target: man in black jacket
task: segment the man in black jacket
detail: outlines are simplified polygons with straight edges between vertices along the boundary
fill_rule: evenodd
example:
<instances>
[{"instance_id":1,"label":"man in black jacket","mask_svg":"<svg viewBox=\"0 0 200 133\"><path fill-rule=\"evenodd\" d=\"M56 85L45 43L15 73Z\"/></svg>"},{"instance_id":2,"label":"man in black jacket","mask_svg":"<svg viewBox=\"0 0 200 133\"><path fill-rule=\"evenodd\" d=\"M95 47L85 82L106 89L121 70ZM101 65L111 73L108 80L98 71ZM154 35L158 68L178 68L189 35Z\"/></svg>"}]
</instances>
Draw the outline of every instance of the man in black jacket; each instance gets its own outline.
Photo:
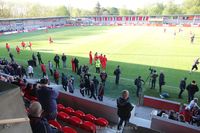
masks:
<instances>
[{"instance_id":1,"label":"man in black jacket","mask_svg":"<svg viewBox=\"0 0 200 133\"><path fill-rule=\"evenodd\" d=\"M131 116L131 111L132 111L134 107L133 106L129 101L129 91L127 90L123 90L122 92L122 96L117 99L117 104L118 112L117 112L120 119L120 120L118 124L118 130L121 130L121 125L122 127L123 122L125 122L124 126L126 126L127 122L128 123Z\"/></svg>"},{"instance_id":2,"label":"man in black jacket","mask_svg":"<svg viewBox=\"0 0 200 133\"><path fill-rule=\"evenodd\" d=\"M180 91L178 97L180 100L182 98L182 94L184 91L186 87L186 82L187 78L186 77L180 81L180 86L179 84Z\"/></svg>"},{"instance_id":3,"label":"man in black jacket","mask_svg":"<svg viewBox=\"0 0 200 133\"><path fill-rule=\"evenodd\" d=\"M11 59L11 62L14 62L14 57L12 53L10 51L9 55Z\"/></svg>"},{"instance_id":4,"label":"man in black jacket","mask_svg":"<svg viewBox=\"0 0 200 133\"><path fill-rule=\"evenodd\" d=\"M199 89L196 83L197 82L193 80L187 87L186 90L187 88L188 94L188 102L189 102L194 99L194 97L195 93L199 91Z\"/></svg>"},{"instance_id":5,"label":"man in black jacket","mask_svg":"<svg viewBox=\"0 0 200 133\"><path fill-rule=\"evenodd\" d=\"M59 62L60 60L60 58L57 53L54 58L54 60L56 64L56 68L60 68Z\"/></svg>"},{"instance_id":6,"label":"man in black jacket","mask_svg":"<svg viewBox=\"0 0 200 133\"><path fill-rule=\"evenodd\" d=\"M89 98L93 98L92 97L96 100L95 91L95 87L93 81L91 79L90 84L90 90L91 94Z\"/></svg>"},{"instance_id":7,"label":"man in black jacket","mask_svg":"<svg viewBox=\"0 0 200 133\"><path fill-rule=\"evenodd\" d=\"M165 85L165 76L163 72L161 72L159 76L159 91L161 94L162 90L162 86Z\"/></svg>"},{"instance_id":8,"label":"man in black jacket","mask_svg":"<svg viewBox=\"0 0 200 133\"><path fill-rule=\"evenodd\" d=\"M120 66L118 65L114 72L115 77L116 75L115 84L118 85L119 83L120 75L121 73Z\"/></svg>"},{"instance_id":9,"label":"man in black jacket","mask_svg":"<svg viewBox=\"0 0 200 133\"><path fill-rule=\"evenodd\" d=\"M153 73L151 76L152 80L151 85L151 89L155 89L156 82L158 75L155 69Z\"/></svg>"},{"instance_id":10,"label":"man in black jacket","mask_svg":"<svg viewBox=\"0 0 200 133\"><path fill-rule=\"evenodd\" d=\"M63 67L64 68L66 68L66 62L67 58L65 54L63 53L62 57Z\"/></svg>"},{"instance_id":11,"label":"man in black jacket","mask_svg":"<svg viewBox=\"0 0 200 133\"><path fill-rule=\"evenodd\" d=\"M29 113L30 123L32 130L33 133L62 133L62 131L60 131L57 129L50 126L47 120L48 119L46 119L42 117L41 116L42 112L42 108L40 103L38 102L35 102L31 103L31 104L29 108Z\"/></svg>"},{"instance_id":12,"label":"man in black jacket","mask_svg":"<svg viewBox=\"0 0 200 133\"><path fill-rule=\"evenodd\" d=\"M143 79L141 79L141 76L137 76L139 77L135 79L135 83L133 84L135 84L137 88L136 92L136 96L139 97L139 93L143 92L142 91L142 84L146 84L145 83Z\"/></svg>"},{"instance_id":13,"label":"man in black jacket","mask_svg":"<svg viewBox=\"0 0 200 133\"><path fill-rule=\"evenodd\" d=\"M76 73L78 71L79 61L77 58L74 58L75 70Z\"/></svg>"},{"instance_id":14,"label":"man in black jacket","mask_svg":"<svg viewBox=\"0 0 200 133\"><path fill-rule=\"evenodd\" d=\"M40 53L39 52L37 53L38 63L39 65L42 64L42 61Z\"/></svg>"},{"instance_id":15,"label":"man in black jacket","mask_svg":"<svg viewBox=\"0 0 200 133\"><path fill-rule=\"evenodd\" d=\"M192 83L189 84L186 89L187 89L188 93L188 102L192 101L194 98L194 94L199 91L199 87L197 86L196 81L193 80Z\"/></svg>"}]
</instances>

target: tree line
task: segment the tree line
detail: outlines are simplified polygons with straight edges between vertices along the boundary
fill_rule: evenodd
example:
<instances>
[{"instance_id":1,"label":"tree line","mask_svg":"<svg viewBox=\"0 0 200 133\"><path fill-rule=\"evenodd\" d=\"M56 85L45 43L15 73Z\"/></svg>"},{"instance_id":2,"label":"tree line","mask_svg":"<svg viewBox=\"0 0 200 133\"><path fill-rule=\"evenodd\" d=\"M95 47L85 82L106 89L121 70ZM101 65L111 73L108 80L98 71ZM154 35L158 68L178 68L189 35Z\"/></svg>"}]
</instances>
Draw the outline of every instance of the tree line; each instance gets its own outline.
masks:
<instances>
[{"instance_id":1,"label":"tree line","mask_svg":"<svg viewBox=\"0 0 200 133\"><path fill-rule=\"evenodd\" d=\"M157 3L141 8L136 9L135 11L128 9L124 6L120 8L112 7L102 7L100 3L98 2L95 4L93 9L89 10L77 8L62 6L50 6L32 3L23 3L11 2L7 2L4 0L0 0L0 18L18 18L37 17L41 17L62 16L79 17L83 16L102 15L155 15L163 15L184 14L200 14L200 0L185 0L180 4L176 4L172 1L165 3Z\"/></svg>"}]
</instances>

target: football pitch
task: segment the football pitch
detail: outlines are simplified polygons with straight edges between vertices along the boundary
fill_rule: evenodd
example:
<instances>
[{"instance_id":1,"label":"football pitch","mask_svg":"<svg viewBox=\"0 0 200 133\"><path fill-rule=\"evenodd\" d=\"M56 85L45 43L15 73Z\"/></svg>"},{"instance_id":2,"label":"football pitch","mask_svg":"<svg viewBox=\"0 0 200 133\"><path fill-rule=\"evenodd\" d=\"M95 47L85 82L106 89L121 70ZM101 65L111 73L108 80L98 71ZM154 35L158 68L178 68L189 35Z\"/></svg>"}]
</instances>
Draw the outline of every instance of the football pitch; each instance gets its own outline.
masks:
<instances>
[{"instance_id":1,"label":"football pitch","mask_svg":"<svg viewBox=\"0 0 200 133\"><path fill-rule=\"evenodd\" d=\"M167 27L164 34L164 27L141 27L121 26L117 27L113 26L93 26L89 27L69 27L54 29L50 29L46 32L42 30L28 33L24 33L0 36L0 57L3 58L5 57L10 60L8 53L5 47L7 41L11 47L11 51L14 55L15 60L27 67L27 60L31 59L32 53L41 52L43 62L47 64L48 60L52 60L56 53L60 54L65 53L67 56L67 69L59 69L59 73L63 72L68 74L68 76L72 74L75 76L77 89L78 88L79 79L75 74L71 72L71 57L78 57L80 65L86 64L89 65L89 51L105 54L108 59L106 71L108 74L108 78L106 82L105 95L114 98L118 97L123 89L127 89L130 91L130 95L132 102L137 103L136 93L136 88L134 85L134 79L140 75L147 82L143 87L144 95L159 97L158 85L155 90L150 88L149 84L147 79L150 73L149 68L150 67L157 70L158 75L162 70L165 76L166 85L163 86L163 92L166 92L170 94L169 100L177 101L187 103L187 91L184 91L183 95L183 99L178 99L179 85L180 80L187 76L187 84L194 80L200 85L200 75L198 70L189 75L189 71L196 58L200 56L200 33L198 28L183 28L180 33L178 27ZM21 41L25 41L27 44L30 40L33 44L32 51L28 48L22 51L18 56L15 49L16 45L20 46ZM122 72L119 86L115 85L115 79L113 72L117 65L120 65L121 71ZM43 76L39 67L34 68L35 78L39 78ZM190 43L190 32L195 33L195 39L193 44ZM92 75L96 75L94 65L91 65L89 70ZM48 38L51 36L54 42L53 44L48 44ZM200 98L198 91L195 96ZM176 30L176 36L173 35ZM51 79L53 81L52 76Z\"/></svg>"}]
</instances>

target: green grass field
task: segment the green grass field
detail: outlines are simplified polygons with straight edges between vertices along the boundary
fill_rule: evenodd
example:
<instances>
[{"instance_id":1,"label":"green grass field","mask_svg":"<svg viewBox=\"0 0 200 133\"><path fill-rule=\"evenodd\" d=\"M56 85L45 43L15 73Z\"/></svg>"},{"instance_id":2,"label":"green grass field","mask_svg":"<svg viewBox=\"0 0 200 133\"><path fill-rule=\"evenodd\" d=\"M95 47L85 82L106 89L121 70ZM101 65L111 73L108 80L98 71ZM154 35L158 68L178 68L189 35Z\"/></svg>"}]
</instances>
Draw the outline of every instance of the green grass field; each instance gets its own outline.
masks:
<instances>
[{"instance_id":1,"label":"green grass field","mask_svg":"<svg viewBox=\"0 0 200 133\"><path fill-rule=\"evenodd\" d=\"M11 50L16 60L27 67L27 60L31 58L32 52L35 52L40 51L42 54L42 58L45 64L49 60L53 60L53 58L56 53L60 54L65 53L68 55L68 69L59 69L60 72L64 72L69 75L72 74L70 61L72 57L78 57L80 64L88 64L88 56L90 49L94 53L96 52L106 54L108 59L107 68L106 70L109 76L106 84L105 95L114 98L118 97L122 89L128 89L131 93L130 95L133 102L136 103L134 80L138 75L142 76L145 81L148 76L150 71L148 70L150 66L157 70L159 74L161 70L164 72L166 79L166 84L163 88L163 91L170 93L170 100L178 101L187 103L187 92L185 91L183 95L184 99L178 99L177 97L179 90L179 81L184 77L188 78L187 84L192 80L196 80L199 85L200 76L199 72L193 72L190 76L189 71L194 61L200 55L200 38L199 40L200 33L198 28L182 28L183 32L178 33L178 28L167 28L167 32L163 34L163 28L159 27L106 27L102 26L100 27L69 27L58 29L52 29L47 32L39 31L29 33L25 33L2 36L0 36L0 56L1 58L5 57L9 59L5 44L7 41L11 46ZM27 49L22 51L20 55L17 55L15 49L16 45L20 45L21 41L29 42L30 40L33 44L33 51ZM121 76L120 85L116 86L114 83L114 79L113 72L117 65L120 65L122 73ZM156 90L151 90L147 83L143 88L144 94L152 96L159 97L158 87L157 85ZM196 36L194 44L190 44L190 31L194 32ZM34 69L35 73L35 77L41 77L42 75L39 67ZM53 37L54 43L49 45L48 40L49 36ZM94 66L90 66L90 72L94 75L95 70ZM173 34L176 29L177 33L175 38ZM200 91L195 95L200 98ZM76 77L76 82L78 85L78 77Z\"/></svg>"}]
</instances>

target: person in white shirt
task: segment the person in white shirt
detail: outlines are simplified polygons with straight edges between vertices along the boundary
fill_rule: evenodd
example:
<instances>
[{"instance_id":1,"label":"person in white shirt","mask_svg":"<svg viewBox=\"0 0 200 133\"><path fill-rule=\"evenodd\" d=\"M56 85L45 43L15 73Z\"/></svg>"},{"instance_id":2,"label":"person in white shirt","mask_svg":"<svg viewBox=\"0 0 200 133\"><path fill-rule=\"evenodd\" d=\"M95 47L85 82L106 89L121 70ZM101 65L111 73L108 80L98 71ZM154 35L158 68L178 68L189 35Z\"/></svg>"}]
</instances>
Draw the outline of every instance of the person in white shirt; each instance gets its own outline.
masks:
<instances>
[{"instance_id":1,"label":"person in white shirt","mask_svg":"<svg viewBox=\"0 0 200 133\"><path fill-rule=\"evenodd\" d=\"M198 101L198 98L194 98L188 105L187 107L186 105L186 109L190 110L195 107L199 107L198 108L200 107L197 105Z\"/></svg>"},{"instance_id":2,"label":"person in white shirt","mask_svg":"<svg viewBox=\"0 0 200 133\"><path fill-rule=\"evenodd\" d=\"M33 69L33 68L30 64L27 69L27 71L30 79L31 78L33 77L33 72L34 74Z\"/></svg>"}]
</instances>

